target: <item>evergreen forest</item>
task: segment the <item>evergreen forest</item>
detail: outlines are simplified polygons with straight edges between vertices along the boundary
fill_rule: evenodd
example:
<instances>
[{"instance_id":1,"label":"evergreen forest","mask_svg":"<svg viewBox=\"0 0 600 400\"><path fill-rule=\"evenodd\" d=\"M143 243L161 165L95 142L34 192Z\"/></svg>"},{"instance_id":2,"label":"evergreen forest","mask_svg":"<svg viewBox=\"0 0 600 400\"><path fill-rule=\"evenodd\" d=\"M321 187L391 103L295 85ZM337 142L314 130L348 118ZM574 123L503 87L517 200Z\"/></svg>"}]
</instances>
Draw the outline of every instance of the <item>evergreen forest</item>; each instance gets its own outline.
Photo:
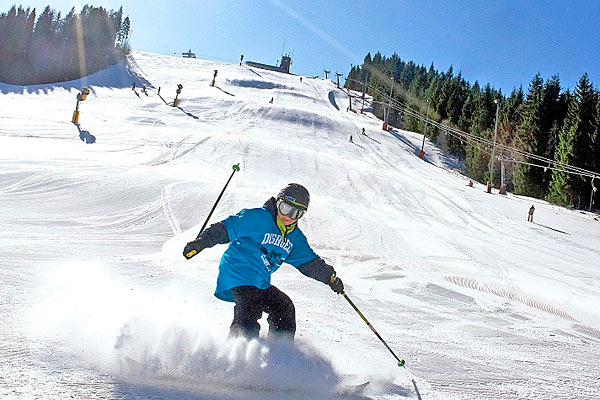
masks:
<instances>
[{"instance_id":1,"label":"evergreen forest","mask_svg":"<svg viewBox=\"0 0 600 400\"><path fill-rule=\"evenodd\" d=\"M129 51L128 39L131 31L129 16L123 17L123 7L116 11L109 11L104 8L85 5L80 13L76 13L74 8L64 17L48 6L40 13L35 9L13 6L8 12L0 14L0 82L18 85L26 85L57 82L77 79L98 71L121 60Z\"/></svg>"},{"instance_id":2,"label":"evergreen forest","mask_svg":"<svg viewBox=\"0 0 600 400\"><path fill-rule=\"evenodd\" d=\"M436 71L433 64L428 68L410 61L401 60L397 54L387 57L378 52L373 56L368 53L361 66L353 66L346 80L346 87L359 92L364 91L373 98L372 106L375 114L395 127L422 133L439 145L445 153L454 155L462 161L465 172L470 178L485 183L493 170L492 182L494 187L520 194L548 200L553 203L577 209L599 209L600 197L600 151L600 94L590 81L587 72L582 75L574 89L563 90L558 74L545 80L538 73L530 82L526 92L520 86L507 95L487 84L482 86L476 80L472 85L451 67L445 72ZM493 152L494 168L490 164Z\"/></svg>"}]
</instances>

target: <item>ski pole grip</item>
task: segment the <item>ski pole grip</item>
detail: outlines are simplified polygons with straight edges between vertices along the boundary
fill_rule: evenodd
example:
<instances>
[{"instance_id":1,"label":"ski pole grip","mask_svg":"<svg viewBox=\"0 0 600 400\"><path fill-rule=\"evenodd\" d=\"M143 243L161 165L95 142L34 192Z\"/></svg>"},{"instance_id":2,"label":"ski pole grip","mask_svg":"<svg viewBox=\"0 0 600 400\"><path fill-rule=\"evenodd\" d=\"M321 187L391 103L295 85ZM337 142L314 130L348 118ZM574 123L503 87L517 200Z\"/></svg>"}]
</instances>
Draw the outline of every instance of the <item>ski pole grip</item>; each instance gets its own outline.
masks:
<instances>
[{"instance_id":1,"label":"ski pole grip","mask_svg":"<svg viewBox=\"0 0 600 400\"><path fill-rule=\"evenodd\" d=\"M232 169L235 171L240 171L239 163L235 165L233 165Z\"/></svg>"},{"instance_id":2,"label":"ski pole grip","mask_svg":"<svg viewBox=\"0 0 600 400\"><path fill-rule=\"evenodd\" d=\"M190 251L184 255L187 258L185 259L190 259L198 253L195 249Z\"/></svg>"}]
</instances>

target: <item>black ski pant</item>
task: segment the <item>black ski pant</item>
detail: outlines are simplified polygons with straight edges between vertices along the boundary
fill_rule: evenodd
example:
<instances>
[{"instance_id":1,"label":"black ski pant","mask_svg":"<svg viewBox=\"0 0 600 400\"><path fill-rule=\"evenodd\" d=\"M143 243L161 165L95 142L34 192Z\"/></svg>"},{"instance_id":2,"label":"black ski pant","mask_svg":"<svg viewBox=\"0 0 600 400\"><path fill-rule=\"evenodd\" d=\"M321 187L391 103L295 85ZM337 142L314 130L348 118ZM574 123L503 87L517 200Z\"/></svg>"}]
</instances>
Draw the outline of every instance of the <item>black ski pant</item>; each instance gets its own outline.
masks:
<instances>
[{"instance_id":1,"label":"black ski pant","mask_svg":"<svg viewBox=\"0 0 600 400\"><path fill-rule=\"evenodd\" d=\"M295 313L295 308L290 298L284 293L274 286L264 289L260 289L253 286L240 286L232 289L235 303L233 321L230 327L230 336L244 336L248 338L257 338L259 335L260 326L258 322L264 312L268 314L267 320L269 325L268 338L271 339L284 338L289 340L293 340L296 328Z\"/></svg>"}]
</instances>

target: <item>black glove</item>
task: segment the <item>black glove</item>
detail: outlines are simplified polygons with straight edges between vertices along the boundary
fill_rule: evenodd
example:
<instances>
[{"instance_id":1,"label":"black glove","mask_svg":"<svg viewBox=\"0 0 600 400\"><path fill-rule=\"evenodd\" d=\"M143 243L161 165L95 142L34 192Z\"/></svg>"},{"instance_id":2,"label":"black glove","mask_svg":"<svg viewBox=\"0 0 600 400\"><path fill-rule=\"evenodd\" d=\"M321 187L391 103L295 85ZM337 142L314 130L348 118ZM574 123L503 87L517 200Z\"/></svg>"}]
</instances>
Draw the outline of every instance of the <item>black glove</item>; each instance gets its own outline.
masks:
<instances>
[{"instance_id":1,"label":"black glove","mask_svg":"<svg viewBox=\"0 0 600 400\"><path fill-rule=\"evenodd\" d=\"M183 254L186 259L190 259L201 251L206 247L203 241L197 239L195 240L187 243L184 249Z\"/></svg>"},{"instance_id":2,"label":"black glove","mask_svg":"<svg viewBox=\"0 0 600 400\"><path fill-rule=\"evenodd\" d=\"M328 284L331 288L332 290L338 294L340 294L344 293L344 285L341 279L334 274L331 275L330 280Z\"/></svg>"}]
</instances>

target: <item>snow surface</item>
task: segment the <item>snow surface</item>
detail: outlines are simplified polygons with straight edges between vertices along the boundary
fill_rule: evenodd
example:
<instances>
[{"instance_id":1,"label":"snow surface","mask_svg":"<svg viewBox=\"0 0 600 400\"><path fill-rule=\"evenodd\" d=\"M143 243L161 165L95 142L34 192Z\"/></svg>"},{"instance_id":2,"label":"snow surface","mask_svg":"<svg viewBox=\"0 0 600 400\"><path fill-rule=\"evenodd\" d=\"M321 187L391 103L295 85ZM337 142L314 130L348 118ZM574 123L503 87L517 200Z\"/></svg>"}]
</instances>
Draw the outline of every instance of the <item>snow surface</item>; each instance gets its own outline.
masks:
<instances>
[{"instance_id":1,"label":"snow surface","mask_svg":"<svg viewBox=\"0 0 600 400\"><path fill-rule=\"evenodd\" d=\"M423 136L407 131L382 132L381 122L369 113L347 112L348 96L328 80L282 74L231 64L135 52L129 60L78 81L28 87L0 85L0 397L12 399L108 398L113 399L308 399L348 398L367 399L596 399L600 397L600 260L600 223L590 214L567 210L534 199L485 193L483 186L468 187L466 178L427 140L425 162L416 156ZM285 265L273 277L273 283L290 295L296 305L298 326L296 346L265 341L226 340L233 306L212 296L223 244L186 261L181 254L184 244L195 237L236 162L241 165L212 217L213 223L244 208L260 206L288 182L302 182L311 192L311 209L299 223L316 252L334 265L353 301L407 366L403 369L342 297ZM80 127L70 123L78 88L89 86L92 92L80 106ZM363 393L347 392L348 384L372 381ZM171 107L177 83L183 84L179 108ZM530 204L536 204L535 223L525 221ZM216 87L209 87L215 69L219 70ZM93 145L80 140L95 137ZM148 86L148 97L139 88Z\"/></svg>"}]
</instances>

